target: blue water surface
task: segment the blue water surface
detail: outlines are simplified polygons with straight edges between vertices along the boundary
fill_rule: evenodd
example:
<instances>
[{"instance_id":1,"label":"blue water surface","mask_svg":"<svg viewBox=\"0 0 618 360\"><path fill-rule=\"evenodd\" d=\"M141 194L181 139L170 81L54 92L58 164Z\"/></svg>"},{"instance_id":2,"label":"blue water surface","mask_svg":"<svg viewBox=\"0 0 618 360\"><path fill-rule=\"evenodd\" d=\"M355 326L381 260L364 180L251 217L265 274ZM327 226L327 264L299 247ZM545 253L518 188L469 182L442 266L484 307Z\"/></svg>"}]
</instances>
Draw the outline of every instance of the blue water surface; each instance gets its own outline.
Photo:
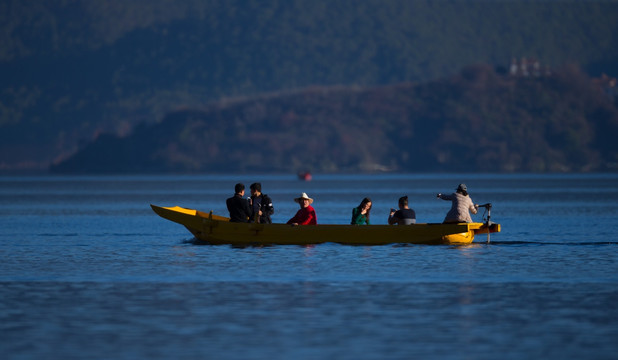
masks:
<instances>
[{"instance_id":1,"label":"blue water surface","mask_svg":"<svg viewBox=\"0 0 618 360\"><path fill-rule=\"evenodd\" d=\"M426 174L316 175L311 182L302 182L289 175L217 176L0 176L0 354L7 359L399 359L422 358L449 359L520 359L539 358L572 359L616 359L618 342L618 174L559 175ZM187 229L154 215L148 204L182 206L226 215L225 199L232 195L235 182L249 184L258 180L275 203L274 222L286 222L298 208L292 199L304 191L314 198L319 223L349 223L352 208L366 196L373 198L372 223L383 224L400 196L407 194L420 222L441 222L451 204L436 198L435 194L452 192L459 182L465 182L475 203L492 202L492 220L502 224L502 233L477 237L471 246L434 246L416 245L348 246L329 243L313 246L232 247L196 245ZM482 212L473 217L481 221Z\"/></svg>"}]
</instances>

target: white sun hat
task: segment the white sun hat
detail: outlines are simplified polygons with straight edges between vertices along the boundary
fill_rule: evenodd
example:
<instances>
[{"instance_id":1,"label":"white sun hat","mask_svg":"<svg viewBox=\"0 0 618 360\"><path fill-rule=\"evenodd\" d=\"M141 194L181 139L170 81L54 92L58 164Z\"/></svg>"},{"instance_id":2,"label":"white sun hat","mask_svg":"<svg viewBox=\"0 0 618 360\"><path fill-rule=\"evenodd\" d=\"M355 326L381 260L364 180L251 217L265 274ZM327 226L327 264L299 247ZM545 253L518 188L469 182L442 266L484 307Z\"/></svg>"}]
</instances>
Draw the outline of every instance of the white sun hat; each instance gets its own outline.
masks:
<instances>
[{"instance_id":1,"label":"white sun hat","mask_svg":"<svg viewBox=\"0 0 618 360\"><path fill-rule=\"evenodd\" d=\"M302 199L305 199L309 200L310 205L311 204L313 203L313 199L308 197L306 193L303 192L300 197L294 199L295 202L300 203L301 198Z\"/></svg>"}]
</instances>

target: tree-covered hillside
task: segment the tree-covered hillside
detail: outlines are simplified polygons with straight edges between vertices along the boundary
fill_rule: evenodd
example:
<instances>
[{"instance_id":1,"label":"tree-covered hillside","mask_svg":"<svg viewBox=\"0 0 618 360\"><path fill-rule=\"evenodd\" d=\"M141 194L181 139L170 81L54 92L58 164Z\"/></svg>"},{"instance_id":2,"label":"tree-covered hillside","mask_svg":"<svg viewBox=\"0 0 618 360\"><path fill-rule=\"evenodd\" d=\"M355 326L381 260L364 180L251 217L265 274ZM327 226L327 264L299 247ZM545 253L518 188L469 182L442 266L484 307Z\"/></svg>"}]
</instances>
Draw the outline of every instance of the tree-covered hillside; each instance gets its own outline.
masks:
<instances>
[{"instance_id":1,"label":"tree-covered hillside","mask_svg":"<svg viewBox=\"0 0 618 360\"><path fill-rule=\"evenodd\" d=\"M50 163L67 157L101 133L128 134L138 123L155 123L179 108L194 108L222 99L277 91L284 92L314 86L375 86L411 82L418 83L451 76L467 65L481 63L508 68L512 58L535 58L544 66L555 68L570 63L577 63L590 74L618 75L618 1L513 1L351 0L277 0L265 2L246 0L132 0L91 1L87 0L7 0L0 4L0 136L0 170L43 169Z\"/></svg>"},{"instance_id":2,"label":"tree-covered hillside","mask_svg":"<svg viewBox=\"0 0 618 360\"><path fill-rule=\"evenodd\" d=\"M133 134L125 137L102 136L69 159L54 166L52 171L66 173L187 172L213 173L220 172L293 172L304 169L320 172L359 171L386 171L570 172L615 171L618 167L618 145L613 137L618 133L618 107L599 84L574 68L565 68L553 74L525 77L496 73L491 66L479 65L466 68L451 78L419 85L407 84L369 88L353 87L315 87L292 93L253 97L233 102L220 102L203 109L188 109L171 113L160 123L138 127Z\"/></svg>"}]
</instances>

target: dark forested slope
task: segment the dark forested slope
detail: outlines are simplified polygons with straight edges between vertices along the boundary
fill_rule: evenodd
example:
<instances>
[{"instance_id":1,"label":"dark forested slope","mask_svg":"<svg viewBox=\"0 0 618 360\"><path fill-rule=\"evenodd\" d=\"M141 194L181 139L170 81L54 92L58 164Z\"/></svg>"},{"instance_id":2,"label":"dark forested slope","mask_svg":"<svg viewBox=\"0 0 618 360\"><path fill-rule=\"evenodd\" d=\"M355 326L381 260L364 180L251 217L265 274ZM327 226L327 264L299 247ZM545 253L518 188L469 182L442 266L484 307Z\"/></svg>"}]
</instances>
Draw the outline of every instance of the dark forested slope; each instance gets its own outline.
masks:
<instances>
[{"instance_id":1,"label":"dark forested slope","mask_svg":"<svg viewBox=\"0 0 618 360\"><path fill-rule=\"evenodd\" d=\"M303 168L319 172L354 171L453 171L520 172L615 171L618 160L618 146L614 138L618 131L618 109L599 81L591 79L575 68L567 67L557 72L536 77L521 77L498 73L491 66L479 65L465 68L458 74L443 80L416 85L410 83L379 87L314 87L292 93L276 94L215 103L204 109L189 109L170 113L160 124L140 126L127 137L102 136L69 159L52 167L52 171L65 173L102 172L294 172Z\"/></svg>"},{"instance_id":2,"label":"dark forested slope","mask_svg":"<svg viewBox=\"0 0 618 360\"><path fill-rule=\"evenodd\" d=\"M279 91L283 92L315 86L377 86L411 82L419 83L453 75L469 64L482 63L508 68L512 58L536 58L542 65L554 68L570 63L577 63L588 73L596 76L603 72L613 76L618 75L618 1L506 1L466 0L444 1L422 0L277 0L264 2L241 0L110 0L106 1L72 0L29 1L5 0L0 6L0 170L46 168L51 161L65 158L102 132L125 135L139 122L155 123L175 109L185 107L196 108L220 99Z\"/></svg>"}]
</instances>

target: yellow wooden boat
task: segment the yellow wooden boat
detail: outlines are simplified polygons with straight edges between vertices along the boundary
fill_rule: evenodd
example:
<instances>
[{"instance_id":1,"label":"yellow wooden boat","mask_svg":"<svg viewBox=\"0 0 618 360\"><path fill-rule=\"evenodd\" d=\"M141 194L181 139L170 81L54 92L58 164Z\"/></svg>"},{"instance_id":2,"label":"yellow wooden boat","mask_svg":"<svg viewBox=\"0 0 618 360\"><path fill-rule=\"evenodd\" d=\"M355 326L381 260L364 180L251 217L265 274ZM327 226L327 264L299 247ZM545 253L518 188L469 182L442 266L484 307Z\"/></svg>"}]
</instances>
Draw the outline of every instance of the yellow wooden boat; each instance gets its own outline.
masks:
<instances>
[{"instance_id":1,"label":"yellow wooden boat","mask_svg":"<svg viewBox=\"0 0 618 360\"><path fill-rule=\"evenodd\" d=\"M198 240L211 244L228 244L245 246L262 245L309 245L329 242L354 245L381 245L397 243L463 245L472 243L476 234L484 234L500 232L500 225L493 223L468 223L450 224L432 223L403 226L395 225L318 225L296 226L281 224L239 223L229 222L229 218L196 210L179 207L162 207L151 205L155 213L164 218L185 226Z\"/></svg>"}]
</instances>

